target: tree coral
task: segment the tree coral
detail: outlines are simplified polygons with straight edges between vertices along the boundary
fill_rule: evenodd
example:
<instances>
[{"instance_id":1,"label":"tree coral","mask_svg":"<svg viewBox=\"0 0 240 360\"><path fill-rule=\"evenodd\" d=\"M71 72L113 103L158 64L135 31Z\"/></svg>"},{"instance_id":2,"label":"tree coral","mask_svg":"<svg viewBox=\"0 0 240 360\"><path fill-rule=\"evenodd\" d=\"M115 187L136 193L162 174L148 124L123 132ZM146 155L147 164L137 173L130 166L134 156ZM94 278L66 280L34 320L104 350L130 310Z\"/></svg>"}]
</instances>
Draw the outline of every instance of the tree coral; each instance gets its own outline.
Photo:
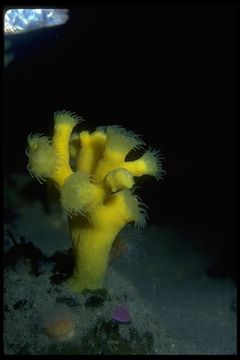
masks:
<instances>
[{"instance_id":1,"label":"tree coral","mask_svg":"<svg viewBox=\"0 0 240 360\"><path fill-rule=\"evenodd\" d=\"M80 292L87 288L93 290L101 287L107 267L110 250L114 240L121 229L129 222L135 222L136 227L145 227L147 215L145 206L137 195L133 193L134 178L147 174L154 176L158 179L163 175L160 152L150 148L138 159L131 161L126 161L126 157L130 151L141 148L144 144L140 136L118 125L101 127L91 133L87 131L73 132L74 127L83 121L73 113L63 111L54 113L54 131L52 139L41 134L29 135L27 152L28 160L28 170L41 183L47 179L51 179L59 191L61 205L68 215L74 255L74 271L71 278L67 282L73 291Z\"/></svg>"}]
</instances>

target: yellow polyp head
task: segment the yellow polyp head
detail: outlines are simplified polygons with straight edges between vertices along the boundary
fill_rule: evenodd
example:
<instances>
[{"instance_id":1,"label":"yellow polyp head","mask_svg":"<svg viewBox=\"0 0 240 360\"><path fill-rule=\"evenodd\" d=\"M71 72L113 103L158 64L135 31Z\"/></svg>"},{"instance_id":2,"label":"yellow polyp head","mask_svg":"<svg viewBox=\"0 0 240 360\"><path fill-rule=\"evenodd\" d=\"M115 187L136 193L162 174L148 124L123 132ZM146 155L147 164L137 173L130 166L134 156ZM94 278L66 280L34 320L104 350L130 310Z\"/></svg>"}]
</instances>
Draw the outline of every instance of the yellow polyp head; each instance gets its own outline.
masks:
<instances>
[{"instance_id":1,"label":"yellow polyp head","mask_svg":"<svg viewBox=\"0 0 240 360\"><path fill-rule=\"evenodd\" d=\"M101 189L97 186L91 183L89 175L86 173L81 171L77 171L66 179L61 189L61 195L60 200L63 208L70 217L72 217L79 214L88 217L89 212L93 210L93 208L99 205L103 201Z\"/></svg>"},{"instance_id":2,"label":"yellow polyp head","mask_svg":"<svg viewBox=\"0 0 240 360\"><path fill-rule=\"evenodd\" d=\"M90 140L90 136L89 131L84 130L80 132L79 137L81 146L85 145L89 145Z\"/></svg>"},{"instance_id":3,"label":"yellow polyp head","mask_svg":"<svg viewBox=\"0 0 240 360\"><path fill-rule=\"evenodd\" d=\"M29 159L28 162L28 169L32 176L33 174L39 182L45 181L46 178L48 178L58 162L58 158L55 153L51 145L49 138L40 134L36 134L34 135L30 134L28 138L28 147L26 153Z\"/></svg>"},{"instance_id":4,"label":"yellow polyp head","mask_svg":"<svg viewBox=\"0 0 240 360\"><path fill-rule=\"evenodd\" d=\"M161 160L164 158L161 155L160 150L153 149L150 147L140 159L144 161L146 168L146 173L153 176L158 180L162 178L165 173L164 169L163 171Z\"/></svg>"},{"instance_id":5,"label":"yellow polyp head","mask_svg":"<svg viewBox=\"0 0 240 360\"><path fill-rule=\"evenodd\" d=\"M127 170L123 168L119 168L109 172L106 176L104 182L105 180L106 185L111 189L111 192L115 192L124 189L130 189L132 188L134 184L134 180L132 174Z\"/></svg>"},{"instance_id":6,"label":"yellow polyp head","mask_svg":"<svg viewBox=\"0 0 240 360\"><path fill-rule=\"evenodd\" d=\"M125 157L131 150L141 148L142 145L144 145L144 141L140 138L140 136L136 134L132 131L127 130L124 128L120 126L116 125L112 126L107 126L106 129L107 140L106 143L106 150L109 150L122 154L123 161Z\"/></svg>"},{"instance_id":7,"label":"yellow polyp head","mask_svg":"<svg viewBox=\"0 0 240 360\"><path fill-rule=\"evenodd\" d=\"M131 221L134 221L135 225L138 229L143 229L146 225L146 221L148 218L147 210L146 209L147 207L136 194L134 196L130 190L123 190L121 193L127 208L127 212L129 213L129 217L131 218Z\"/></svg>"},{"instance_id":8,"label":"yellow polyp head","mask_svg":"<svg viewBox=\"0 0 240 360\"><path fill-rule=\"evenodd\" d=\"M69 111L64 110L62 111L58 111L54 113L54 118L55 126L62 125L70 125L68 126L73 127L77 124L83 121L84 121L84 119L73 112L69 112Z\"/></svg>"}]
</instances>

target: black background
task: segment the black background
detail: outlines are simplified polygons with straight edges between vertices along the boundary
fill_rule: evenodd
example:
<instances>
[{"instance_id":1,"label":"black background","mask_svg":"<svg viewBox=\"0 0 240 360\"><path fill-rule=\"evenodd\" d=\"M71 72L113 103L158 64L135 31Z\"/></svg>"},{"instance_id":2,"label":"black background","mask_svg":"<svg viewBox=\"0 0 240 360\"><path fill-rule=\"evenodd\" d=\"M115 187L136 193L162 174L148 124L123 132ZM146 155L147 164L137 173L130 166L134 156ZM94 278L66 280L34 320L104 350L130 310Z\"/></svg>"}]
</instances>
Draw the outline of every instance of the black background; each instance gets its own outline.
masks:
<instances>
[{"instance_id":1,"label":"black background","mask_svg":"<svg viewBox=\"0 0 240 360\"><path fill-rule=\"evenodd\" d=\"M167 173L163 180L158 182L147 175L137 182L143 186L138 193L149 207L150 223L179 225L207 235L208 241L215 245L214 250L219 253L218 275L233 275L235 267L235 158L236 149L235 129L236 125L235 108L235 7L139 6L70 7L70 20L63 26L38 31L10 38L16 59L4 70L4 166L5 176L18 172L26 172L26 138L30 132L51 134L53 125L53 111L65 109L76 112L87 120L83 125L85 129L93 130L96 126L118 124L143 135L145 142L155 148L160 148L164 157L163 166ZM43 191L40 185L36 184L39 191Z\"/></svg>"}]
</instances>

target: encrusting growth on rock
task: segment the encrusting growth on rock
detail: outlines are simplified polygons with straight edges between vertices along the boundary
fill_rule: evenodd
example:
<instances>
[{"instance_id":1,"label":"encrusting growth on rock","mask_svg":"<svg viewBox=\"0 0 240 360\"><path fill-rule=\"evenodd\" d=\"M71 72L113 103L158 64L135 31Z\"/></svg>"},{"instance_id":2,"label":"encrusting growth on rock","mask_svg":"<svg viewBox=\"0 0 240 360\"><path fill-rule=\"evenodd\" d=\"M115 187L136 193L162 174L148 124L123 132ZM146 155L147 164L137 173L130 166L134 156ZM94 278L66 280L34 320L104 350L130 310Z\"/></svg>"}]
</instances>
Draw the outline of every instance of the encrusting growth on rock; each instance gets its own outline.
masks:
<instances>
[{"instance_id":1,"label":"encrusting growth on rock","mask_svg":"<svg viewBox=\"0 0 240 360\"><path fill-rule=\"evenodd\" d=\"M74 127L84 121L74 113L63 111L54 113L54 132L51 139L41 134L30 134L28 138L28 147L26 153L28 157L28 171L41 183L48 179L54 183L60 194L61 205L69 217L69 225L72 239L74 260L74 270L72 276L67 283L73 291L81 292L85 289L93 290L101 287L108 264L110 251L114 240L119 232L127 223L134 222L137 227L142 228L146 223L147 213L144 205L133 190L134 178L147 174L160 179L164 173L162 169L160 151L149 148L138 160L126 161L126 157L130 151L141 148L144 144L140 136L118 125L101 127L91 133L87 131L73 132Z\"/></svg>"}]
</instances>

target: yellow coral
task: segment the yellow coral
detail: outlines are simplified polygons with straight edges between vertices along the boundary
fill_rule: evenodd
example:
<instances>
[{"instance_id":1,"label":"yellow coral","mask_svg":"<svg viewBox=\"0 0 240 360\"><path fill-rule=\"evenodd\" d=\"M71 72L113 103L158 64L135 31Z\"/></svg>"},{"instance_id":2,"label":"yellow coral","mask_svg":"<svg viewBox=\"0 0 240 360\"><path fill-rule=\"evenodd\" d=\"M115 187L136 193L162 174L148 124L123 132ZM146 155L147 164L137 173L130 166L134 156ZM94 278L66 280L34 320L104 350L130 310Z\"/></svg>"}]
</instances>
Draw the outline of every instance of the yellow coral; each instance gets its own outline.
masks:
<instances>
[{"instance_id":1,"label":"yellow coral","mask_svg":"<svg viewBox=\"0 0 240 360\"><path fill-rule=\"evenodd\" d=\"M159 179L163 173L159 151L150 148L138 159L131 161L126 161L126 157L130 151L142 147L144 143L140 136L119 126L98 127L92 134L87 131L73 132L74 127L83 120L73 113L62 111L54 114L54 132L52 140L39 134L29 136L27 153L28 159L28 169L40 182L50 178L60 192L60 204L69 217L69 223L73 246L74 264L74 271L67 283L75 292L80 292L87 288L92 290L102 286L109 259L110 250L114 240L121 229L129 222L134 222L137 227L145 227L147 215L146 207L141 201L138 196L133 193L134 178L146 174L152 175Z\"/></svg>"}]
</instances>

